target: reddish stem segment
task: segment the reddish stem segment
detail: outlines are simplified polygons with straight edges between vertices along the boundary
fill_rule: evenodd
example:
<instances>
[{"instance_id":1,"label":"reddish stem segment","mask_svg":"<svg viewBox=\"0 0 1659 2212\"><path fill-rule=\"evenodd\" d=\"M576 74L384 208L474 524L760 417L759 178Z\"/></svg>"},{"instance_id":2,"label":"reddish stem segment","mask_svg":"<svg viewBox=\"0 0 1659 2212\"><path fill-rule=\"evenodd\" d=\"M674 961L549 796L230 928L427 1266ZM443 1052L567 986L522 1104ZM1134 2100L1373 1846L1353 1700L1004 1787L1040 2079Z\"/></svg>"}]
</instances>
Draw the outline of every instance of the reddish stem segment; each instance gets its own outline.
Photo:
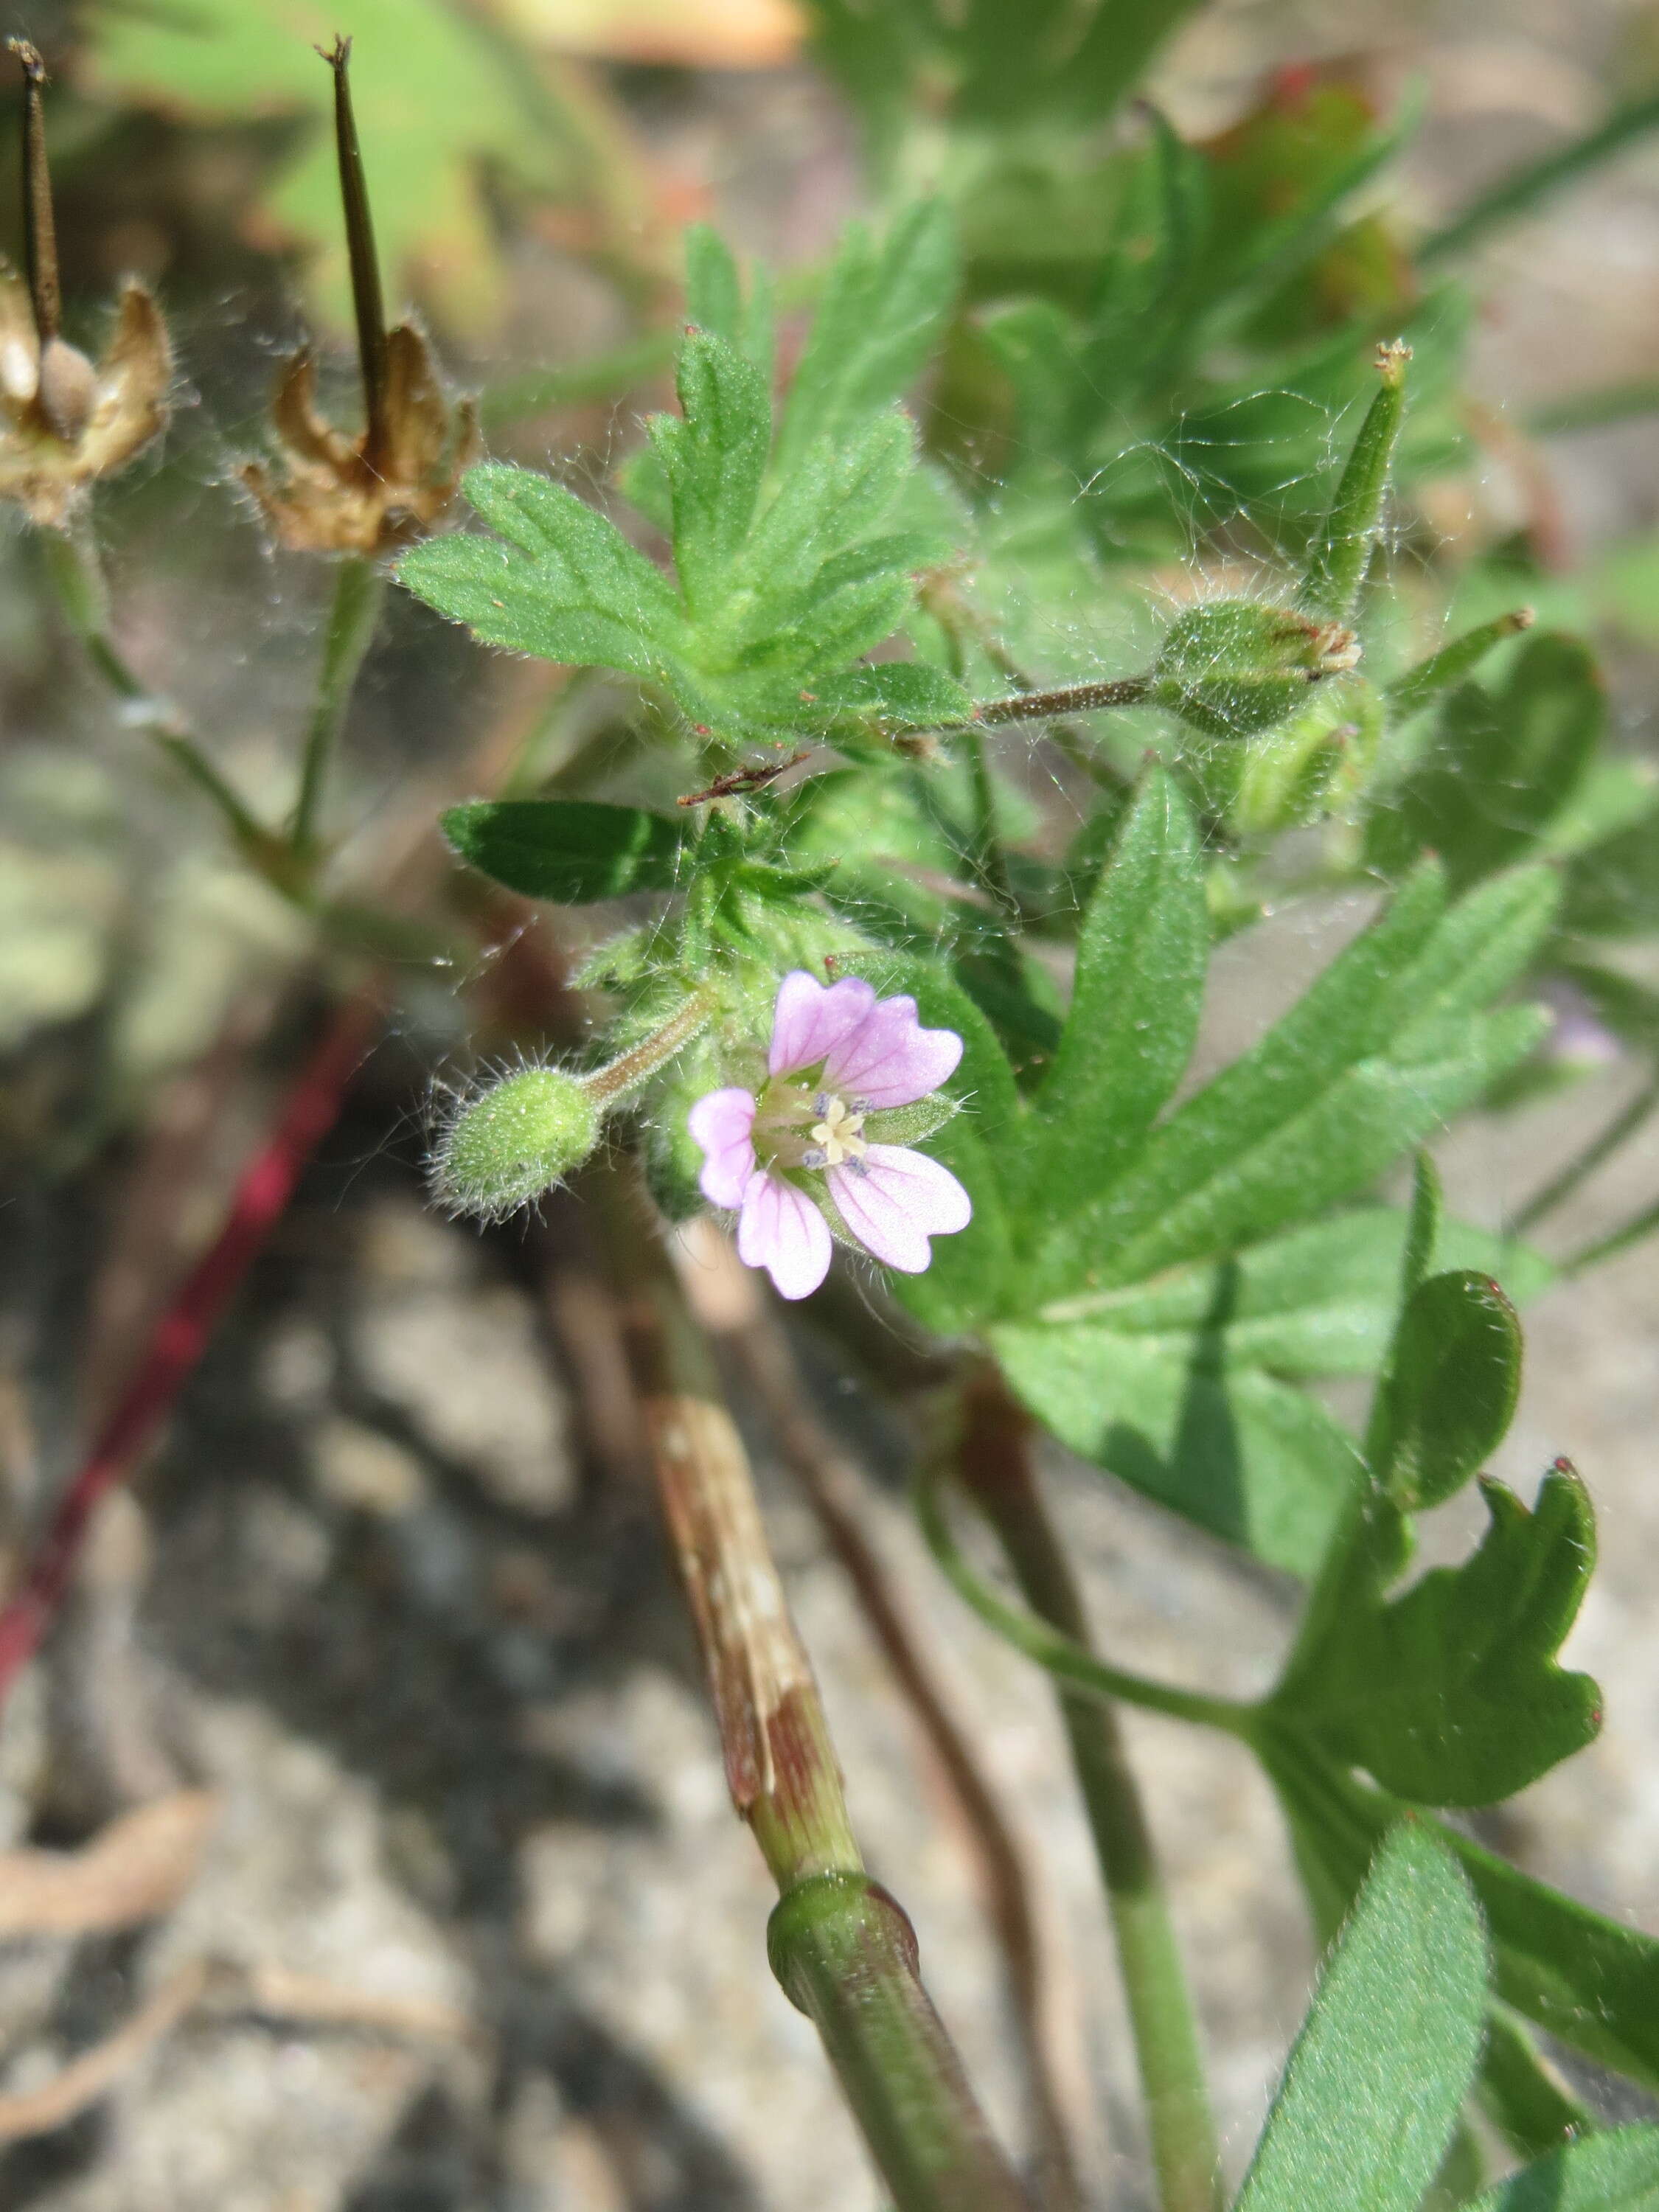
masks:
<instances>
[{"instance_id":1,"label":"reddish stem segment","mask_svg":"<svg viewBox=\"0 0 1659 2212\"><path fill-rule=\"evenodd\" d=\"M196 1366L246 1272L284 1210L315 1147L338 1116L344 1091L381 1018L378 992L365 988L339 1007L301 1074L270 1137L244 1171L219 1235L187 1277L155 1328L135 1372L54 1510L15 1593L0 1614L0 1701L37 1648L64 1598L94 1513L102 1498L127 1475Z\"/></svg>"}]
</instances>

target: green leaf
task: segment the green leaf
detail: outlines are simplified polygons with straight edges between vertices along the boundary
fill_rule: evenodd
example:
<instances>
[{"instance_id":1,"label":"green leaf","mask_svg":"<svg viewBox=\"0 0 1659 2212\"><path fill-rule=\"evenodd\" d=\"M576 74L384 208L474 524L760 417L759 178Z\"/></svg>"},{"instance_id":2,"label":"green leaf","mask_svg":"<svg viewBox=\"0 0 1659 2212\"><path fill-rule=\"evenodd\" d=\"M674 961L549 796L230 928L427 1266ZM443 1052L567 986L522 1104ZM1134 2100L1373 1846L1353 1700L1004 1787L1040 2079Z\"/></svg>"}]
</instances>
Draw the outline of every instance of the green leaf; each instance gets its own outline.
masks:
<instances>
[{"instance_id":1,"label":"green leaf","mask_svg":"<svg viewBox=\"0 0 1659 2212\"><path fill-rule=\"evenodd\" d=\"M1453 1856L1421 1825L1402 1822L1385 1841L1335 1946L1294 2047L1235 2209L1244 2212L1414 2212L1448 2147L1479 2057L1487 1957L1480 1912Z\"/></svg>"},{"instance_id":2,"label":"green leaf","mask_svg":"<svg viewBox=\"0 0 1659 2212\"><path fill-rule=\"evenodd\" d=\"M648 425L653 446L663 465L669 488L677 569L687 608L696 617L719 609L730 591L730 569L750 531L771 445L771 409L765 380L753 365L716 335L693 331L682 346L676 378L683 416L654 416Z\"/></svg>"},{"instance_id":3,"label":"green leaf","mask_svg":"<svg viewBox=\"0 0 1659 2212\"><path fill-rule=\"evenodd\" d=\"M1166 1506L1273 1565L1305 1577L1316 1568L1361 1471L1356 1444L1316 1399L1255 1368L1222 1362L1225 1305L1212 1330L1196 1332L1174 1346L1086 1322L1047 1327L998 1322L987 1336L1013 1389L1068 1448Z\"/></svg>"},{"instance_id":4,"label":"green leaf","mask_svg":"<svg viewBox=\"0 0 1659 2212\"><path fill-rule=\"evenodd\" d=\"M1530 641L1514 659L1507 681L1495 691L1466 682L1448 698L1422 766L1398 789L1382 793L1367 830L1368 851L1385 866L1428 848L1442 856L1454 885L1461 888L1527 854L1546 835L1553 817L1565 807L1590 766L1606 728L1607 699L1593 657L1582 642L1548 633Z\"/></svg>"},{"instance_id":5,"label":"green leaf","mask_svg":"<svg viewBox=\"0 0 1659 2212\"><path fill-rule=\"evenodd\" d=\"M453 534L427 541L404 556L398 567L398 580L441 613L467 623L483 641L558 662L609 666L641 678L675 683L678 653L687 641L676 595L667 579L624 539L614 525L563 487L536 474L497 464L469 470L463 486L477 510L501 535L499 538Z\"/></svg>"},{"instance_id":6,"label":"green leaf","mask_svg":"<svg viewBox=\"0 0 1659 2212\"><path fill-rule=\"evenodd\" d=\"M1474 2201L1465 2212L1659 2212L1659 2125L1628 2126L1589 2136L1534 2162Z\"/></svg>"},{"instance_id":7,"label":"green leaf","mask_svg":"<svg viewBox=\"0 0 1659 2212\"><path fill-rule=\"evenodd\" d=\"M735 269L717 240L702 239L691 256L693 282L713 314L736 334L691 330L678 358L679 415L653 417L647 452L623 472L630 496L673 537L678 586L634 550L612 523L547 479L503 469L473 471L466 485L476 507L524 557L517 560L487 538L447 538L416 550L398 572L412 589L488 641L566 662L614 667L660 686L699 738L734 745L822 735L852 750L882 748L890 732L963 722L973 704L964 688L926 663L864 659L894 635L915 607L917 574L949 556L950 539L933 527L898 527L918 471L915 427L891 407L890 375L906 338L925 345L937 323L927 276L945 218L924 210L901 217L881 250L856 236L816 325L829 352L810 340L775 452L767 375L755 357L761 345L742 314ZM801 398L803 374L817 395Z\"/></svg>"},{"instance_id":8,"label":"green leaf","mask_svg":"<svg viewBox=\"0 0 1659 2212\"><path fill-rule=\"evenodd\" d=\"M1495 2002L1490 2008L1486 2045L1483 2057L1479 2099L1484 2112L1510 2147L1526 2157L1540 2157L1593 2125L1588 2108L1568 2090L1556 2069L1543 2060L1527 2027L1506 2008Z\"/></svg>"},{"instance_id":9,"label":"green leaf","mask_svg":"<svg viewBox=\"0 0 1659 2212\"><path fill-rule=\"evenodd\" d=\"M1255 1245L1231 1261L1185 1267L1142 1285L1059 1301L1042 1310L1039 1319L1057 1324L1087 1320L1121 1335L1151 1338L1176 1355L1216 1310L1223 1269L1235 1270L1234 1291L1223 1328L1227 1358L1287 1376L1361 1375L1376 1372L1390 1347L1407 1217L1395 1208L1367 1207L1346 1211ZM1434 1248L1435 1261L1500 1276L1515 1300L1524 1304L1555 1279L1551 1264L1533 1249L1454 1221L1441 1224Z\"/></svg>"},{"instance_id":10,"label":"green leaf","mask_svg":"<svg viewBox=\"0 0 1659 2212\"><path fill-rule=\"evenodd\" d=\"M1425 1821L1457 1854L1486 1916L1493 1950L1494 1996L1562 2042L1652 2089L1659 2089L1659 1940L1601 1916L1438 1822ZM1290 1819L1300 1864L1323 1917L1339 1916L1362 1878L1371 1850L1402 1810L1399 1801L1346 1775L1306 1747L1263 1735L1259 1747Z\"/></svg>"},{"instance_id":11,"label":"green leaf","mask_svg":"<svg viewBox=\"0 0 1659 2212\"><path fill-rule=\"evenodd\" d=\"M1210 938L1199 836L1186 801L1170 776L1155 768L1147 773L1083 919L1072 1004L1051 1073L1036 1095L1020 1165L1020 1186L1033 1210L1057 1212L1103 1190L1139 1146L1179 1081L1195 1042Z\"/></svg>"},{"instance_id":12,"label":"green leaf","mask_svg":"<svg viewBox=\"0 0 1659 2212\"><path fill-rule=\"evenodd\" d=\"M580 173L570 153L575 139L538 70L441 0L354 0L346 15L322 0L186 0L183 5L138 9L101 0L88 13L87 58L92 87L112 102L209 124L303 118L302 130L282 133L283 163L255 212L260 232L296 241L305 252L308 306L342 330L350 326L351 302L335 153L331 134L331 81L313 49L327 46L341 27L354 37L353 94L380 252L393 297L413 287L455 329L481 339L498 323L508 302L508 276L484 184L489 168L543 192L572 190Z\"/></svg>"},{"instance_id":13,"label":"green leaf","mask_svg":"<svg viewBox=\"0 0 1659 2212\"><path fill-rule=\"evenodd\" d=\"M453 849L473 867L521 896L566 904L585 903L634 891L680 888L686 864L684 823L635 808L578 800L477 802L449 809L441 818L444 833Z\"/></svg>"},{"instance_id":14,"label":"green leaf","mask_svg":"<svg viewBox=\"0 0 1659 2212\"><path fill-rule=\"evenodd\" d=\"M1431 1507L1449 1497L1480 1468L1507 1432L1518 1399L1522 1342L1515 1310L1493 1280L1472 1270L1438 1273L1420 1284L1405 1304L1367 1449L1373 1474L1408 1511Z\"/></svg>"},{"instance_id":15,"label":"green leaf","mask_svg":"<svg viewBox=\"0 0 1659 2212\"><path fill-rule=\"evenodd\" d=\"M933 351L955 298L957 269L954 230L947 207L939 199L915 203L896 218L884 240L875 242L862 226L851 226L825 282L813 326L796 368L779 437L776 462L781 473L791 468L815 440L836 441L904 394Z\"/></svg>"},{"instance_id":16,"label":"green leaf","mask_svg":"<svg viewBox=\"0 0 1659 2212\"><path fill-rule=\"evenodd\" d=\"M763 271L756 270L745 304L738 264L729 247L711 225L694 224L685 233L687 320L717 337L751 362L770 386L774 348L770 289Z\"/></svg>"},{"instance_id":17,"label":"green leaf","mask_svg":"<svg viewBox=\"0 0 1659 2212\"><path fill-rule=\"evenodd\" d=\"M1557 890L1550 871L1518 872L1484 886L1447 913L1437 871L1424 867L1404 885L1384 915L1354 942L1259 1043L1160 1126L1103 1198L1053 1222L1037 1255L1031 1289L1040 1302L1138 1282L1182 1261L1232 1252L1350 1194L1527 1054L1542 1030L1541 1017L1521 1007L1484 1015L1478 1010L1522 971L1549 927Z\"/></svg>"},{"instance_id":18,"label":"green leaf","mask_svg":"<svg viewBox=\"0 0 1659 2212\"><path fill-rule=\"evenodd\" d=\"M1492 1522L1477 1552L1460 1567L1434 1569L1391 1602L1373 1588L1367 1604L1356 1587L1316 1644L1302 1650L1268 1707L1279 1724L1310 1734L1330 1755L1370 1772L1384 1789L1416 1803L1467 1806L1491 1803L1521 1789L1593 1740L1601 1723L1601 1693L1589 1676L1565 1672L1554 1658L1581 1605L1595 1556L1593 1512L1581 1481L1560 1462L1545 1480L1532 1513L1498 1483L1481 1485Z\"/></svg>"},{"instance_id":19,"label":"green leaf","mask_svg":"<svg viewBox=\"0 0 1659 2212\"><path fill-rule=\"evenodd\" d=\"M1563 929L1591 936L1638 937L1659 930L1659 790L1655 790L1639 817L1575 857L1569 872L1562 920Z\"/></svg>"}]
</instances>

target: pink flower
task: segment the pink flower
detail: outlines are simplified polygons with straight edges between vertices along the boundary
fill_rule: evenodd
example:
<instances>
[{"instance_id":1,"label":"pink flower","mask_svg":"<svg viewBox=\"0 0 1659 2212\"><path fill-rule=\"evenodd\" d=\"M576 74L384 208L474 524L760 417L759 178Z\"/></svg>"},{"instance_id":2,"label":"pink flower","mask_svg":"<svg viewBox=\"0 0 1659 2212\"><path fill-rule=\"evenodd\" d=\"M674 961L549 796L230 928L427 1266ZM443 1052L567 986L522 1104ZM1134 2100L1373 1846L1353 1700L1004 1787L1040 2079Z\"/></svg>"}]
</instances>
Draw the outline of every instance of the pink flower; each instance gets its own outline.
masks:
<instances>
[{"instance_id":1,"label":"pink flower","mask_svg":"<svg viewBox=\"0 0 1659 2212\"><path fill-rule=\"evenodd\" d=\"M963 1185L939 1162L907 1146L879 1142L884 1115L927 1098L954 1073L963 1048L955 1031L923 1029L910 996L879 1000L867 981L846 977L826 988L803 970L783 978L775 1003L767 1081L758 1092L737 1085L708 1093L690 1109L689 1129L705 1155L699 1185L710 1203L738 1211L737 1251L745 1264L766 1268L781 1296L798 1300L817 1289L828 1272L833 1246L825 1204L851 1239L882 1263L905 1273L921 1273L931 1262L930 1237L966 1228L973 1209Z\"/></svg>"}]
</instances>

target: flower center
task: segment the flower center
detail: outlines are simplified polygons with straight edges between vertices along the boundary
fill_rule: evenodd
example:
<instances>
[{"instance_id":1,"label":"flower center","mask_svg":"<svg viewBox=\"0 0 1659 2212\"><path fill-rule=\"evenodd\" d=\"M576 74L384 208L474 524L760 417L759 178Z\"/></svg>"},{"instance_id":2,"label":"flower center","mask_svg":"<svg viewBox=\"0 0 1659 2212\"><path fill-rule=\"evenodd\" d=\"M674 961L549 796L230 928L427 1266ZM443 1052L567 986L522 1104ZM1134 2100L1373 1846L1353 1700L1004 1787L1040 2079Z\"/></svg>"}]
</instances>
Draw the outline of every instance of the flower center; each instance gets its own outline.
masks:
<instances>
[{"instance_id":1,"label":"flower center","mask_svg":"<svg viewBox=\"0 0 1659 2212\"><path fill-rule=\"evenodd\" d=\"M860 1167L868 1146L862 1133L867 1109L866 1103L782 1079L773 1079L761 1095L752 1135L758 1156L769 1166L817 1170L848 1164Z\"/></svg>"}]
</instances>

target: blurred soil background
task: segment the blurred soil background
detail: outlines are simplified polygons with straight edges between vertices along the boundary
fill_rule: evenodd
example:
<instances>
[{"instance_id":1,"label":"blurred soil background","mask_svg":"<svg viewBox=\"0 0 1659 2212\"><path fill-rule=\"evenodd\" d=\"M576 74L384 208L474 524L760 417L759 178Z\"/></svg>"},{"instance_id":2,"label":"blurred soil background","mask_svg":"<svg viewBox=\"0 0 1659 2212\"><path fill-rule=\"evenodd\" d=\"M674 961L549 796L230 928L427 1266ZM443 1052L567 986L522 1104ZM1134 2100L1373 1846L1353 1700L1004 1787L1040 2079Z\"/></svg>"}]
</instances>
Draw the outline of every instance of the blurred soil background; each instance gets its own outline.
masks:
<instances>
[{"instance_id":1,"label":"blurred soil background","mask_svg":"<svg viewBox=\"0 0 1659 2212\"><path fill-rule=\"evenodd\" d=\"M436 973L403 1035L382 1042L137 1486L108 1513L52 1648L13 1696L0 1736L0 1849L79 1844L145 1806L151 1821L66 1898L34 1858L0 1858L0 2207L26 2212L864 2212L881 2201L815 2044L765 1971L766 1875L726 1803L711 1717L607 1355L605 1298L578 1204L483 1237L424 1206L420 1105L431 1069L463 1047L462 978ZM26 542L0 543L0 1142L29 1159L69 1098L88 1162L81 1172L9 1176L0 1224L0 1455L14 1527L69 1464L179 1255L206 1229L292 1058L282 1031L263 1051L264 1098L225 1079L269 1022L290 925L131 764L105 702L35 620ZM191 301L177 335L200 401L108 511L125 635L258 788L305 695L324 579L269 553L223 481L296 319L274 266L195 210L246 188L233 137L132 115L115 166L65 149L61 223L75 290L136 264ZM1530 1311L1524 1407L1497 1470L1528 1492L1552 1456L1571 1453L1595 1498L1604 1559L1568 1655L1608 1690L1604 1737L1484 1830L1526 1869L1659 1931L1658 1274L1642 1247ZM1266 70L1291 60L1348 59L1386 100L1421 74L1428 119L1395 176L1408 217L1438 217L1511 162L1586 125L1659 39L1659 10L1601 0L1282 6L1258 0L1201 13L1159 73L1182 125L1221 128ZM1146 2201L1127 2046L1090 1853L1045 1682L979 1630L927 1562L903 1504L910 1439L807 1316L798 1347L824 1411L866 1462L867 1522L1028 1850L1054 1972L1054 2032L1095 2201L1132 2212ZM619 25L608 0L541 10L639 134L661 221L714 214L740 246L787 266L823 249L859 198L854 128L777 5L683 0ZM1021 2129L1017 2067L968 1838L817 1524L757 1424L763 1494L876 1871L912 1910L932 1987L1002 2126ZM1136 1716L1128 1722L1202 2005L1226 2142L1241 2161L1305 1997L1313 1955L1273 1808L1240 1749ZM1490 252L1474 386L1499 427L1544 398L1651 373L1659 360L1659 146L1650 140ZM1264 1684L1292 1613L1290 1590L1055 1454L1054 1470L1106 1644L1150 1671L1237 1692ZM428 816L495 721L527 711L532 678L480 665L418 610L399 606L354 725L364 838ZM1650 422L1489 448L1435 522L1522 525L1581 565L1659 525L1659 456ZM1496 1227L1635 1084L1617 1063L1565 1095L1457 1138L1444 1162L1456 1209ZM618 338L612 301L547 222L514 246L507 319L477 375L583 358ZM1237 1048L1354 919L1255 934L1217 963L1211 1054ZM1552 1224L1561 1249L1627 1216L1659 1188L1658 1128ZM629 433L598 402L547 415L496 443L526 461ZM43 2134L30 2103L135 2019L102 2097ZM1630 651L1616 673L1632 743L1654 747L1653 660ZM107 1903L120 1880L149 1885L149 1918Z\"/></svg>"}]
</instances>

